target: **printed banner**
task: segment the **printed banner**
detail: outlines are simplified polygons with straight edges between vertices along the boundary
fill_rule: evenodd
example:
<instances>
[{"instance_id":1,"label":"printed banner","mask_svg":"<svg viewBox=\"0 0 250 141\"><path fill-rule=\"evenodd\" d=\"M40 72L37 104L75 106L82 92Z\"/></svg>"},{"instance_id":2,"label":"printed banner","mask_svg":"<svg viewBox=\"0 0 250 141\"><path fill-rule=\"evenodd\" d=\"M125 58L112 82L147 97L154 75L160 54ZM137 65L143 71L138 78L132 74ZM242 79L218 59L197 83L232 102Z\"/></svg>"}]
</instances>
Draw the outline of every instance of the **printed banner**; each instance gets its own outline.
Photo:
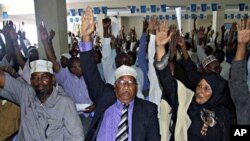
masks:
<instances>
[{"instance_id":1,"label":"printed banner","mask_svg":"<svg viewBox=\"0 0 250 141\"><path fill-rule=\"evenodd\" d=\"M130 8L131 12L131 13L135 13L136 11L136 6L131 6L131 10Z\"/></svg>"},{"instance_id":2,"label":"printed banner","mask_svg":"<svg viewBox=\"0 0 250 141\"><path fill-rule=\"evenodd\" d=\"M100 14L100 10L99 7L94 7L94 14Z\"/></svg>"},{"instance_id":3,"label":"printed banner","mask_svg":"<svg viewBox=\"0 0 250 141\"><path fill-rule=\"evenodd\" d=\"M166 6L167 8L166 4L162 5L161 6L161 12L166 12Z\"/></svg>"},{"instance_id":4,"label":"printed banner","mask_svg":"<svg viewBox=\"0 0 250 141\"><path fill-rule=\"evenodd\" d=\"M78 15L82 16L83 11L82 7L81 9L78 9Z\"/></svg>"},{"instance_id":5,"label":"printed banner","mask_svg":"<svg viewBox=\"0 0 250 141\"><path fill-rule=\"evenodd\" d=\"M207 11L207 4L201 4L201 11L203 12Z\"/></svg>"},{"instance_id":6,"label":"printed banner","mask_svg":"<svg viewBox=\"0 0 250 141\"><path fill-rule=\"evenodd\" d=\"M217 11L218 7L217 8L217 3L213 3L211 4L212 10L213 11Z\"/></svg>"},{"instance_id":7,"label":"printed banner","mask_svg":"<svg viewBox=\"0 0 250 141\"><path fill-rule=\"evenodd\" d=\"M151 12L154 13L156 12L156 5L151 5L150 8L151 8Z\"/></svg>"},{"instance_id":8,"label":"printed banner","mask_svg":"<svg viewBox=\"0 0 250 141\"><path fill-rule=\"evenodd\" d=\"M103 14L107 14L107 7L102 7L102 12Z\"/></svg>"},{"instance_id":9,"label":"printed banner","mask_svg":"<svg viewBox=\"0 0 250 141\"><path fill-rule=\"evenodd\" d=\"M245 7L245 4L244 3L240 3L239 6L239 11L244 11Z\"/></svg>"},{"instance_id":10,"label":"printed banner","mask_svg":"<svg viewBox=\"0 0 250 141\"><path fill-rule=\"evenodd\" d=\"M147 10L145 5L141 5L141 13L146 13Z\"/></svg>"},{"instance_id":11,"label":"printed banner","mask_svg":"<svg viewBox=\"0 0 250 141\"><path fill-rule=\"evenodd\" d=\"M191 4L191 12L196 12L196 4Z\"/></svg>"},{"instance_id":12,"label":"printed banner","mask_svg":"<svg viewBox=\"0 0 250 141\"><path fill-rule=\"evenodd\" d=\"M231 19L234 19L234 14L232 14L230 15Z\"/></svg>"},{"instance_id":13,"label":"printed banner","mask_svg":"<svg viewBox=\"0 0 250 141\"><path fill-rule=\"evenodd\" d=\"M3 20L7 20L8 19L8 15L7 11L3 11Z\"/></svg>"},{"instance_id":14,"label":"printed banner","mask_svg":"<svg viewBox=\"0 0 250 141\"><path fill-rule=\"evenodd\" d=\"M169 20L169 15L165 15L165 19L168 20Z\"/></svg>"},{"instance_id":15,"label":"printed banner","mask_svg":"<svg viewBox=\"0 0 250 141\"><path fill-rule=\"evenodd\" d=\"M75 9L70 9L71 16L75 16L76 14Z\"/></svg>"}]
</instances>

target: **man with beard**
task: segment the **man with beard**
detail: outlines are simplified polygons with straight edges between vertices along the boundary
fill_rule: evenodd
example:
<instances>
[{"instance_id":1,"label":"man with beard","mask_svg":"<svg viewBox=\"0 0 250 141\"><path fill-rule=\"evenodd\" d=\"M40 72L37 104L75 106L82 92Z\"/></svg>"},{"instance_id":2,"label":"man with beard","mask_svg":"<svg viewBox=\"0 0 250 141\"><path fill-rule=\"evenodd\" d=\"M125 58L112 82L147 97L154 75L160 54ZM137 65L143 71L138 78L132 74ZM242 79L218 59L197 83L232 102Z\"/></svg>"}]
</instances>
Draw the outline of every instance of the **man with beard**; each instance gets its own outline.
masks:
<instances>
[{"instance_id":1,"label":"man with beard","mask_svg":"<svg viewBox=\"0 0 250 141\"><path fill-rule=\"evenodd\" d=\"M0 96L16 103L21 106L21 123L17 137L17 140L22 140L51 141L59 141L67 140L82 141L84 137L83 132L83 128L75 107L73 102L64 92L60 91L54 87L55 79L53 75L52 64L51 62L44 60L37 60L30 63L31 69L31 86L10 76L9 74L0 71L0 86L3 90L9 92L7 93L0 92Z\"/></svg>"}]
</instances>

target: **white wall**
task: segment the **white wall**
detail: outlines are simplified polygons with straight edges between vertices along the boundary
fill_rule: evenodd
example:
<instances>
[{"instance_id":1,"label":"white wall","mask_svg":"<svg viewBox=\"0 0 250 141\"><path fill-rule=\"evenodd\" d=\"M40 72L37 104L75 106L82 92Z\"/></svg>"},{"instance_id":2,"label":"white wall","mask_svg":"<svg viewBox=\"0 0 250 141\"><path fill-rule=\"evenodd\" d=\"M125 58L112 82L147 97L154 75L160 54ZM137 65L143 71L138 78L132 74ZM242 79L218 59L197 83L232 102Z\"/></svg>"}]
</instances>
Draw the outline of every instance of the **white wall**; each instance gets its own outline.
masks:
<instances>
[{"instance_id":1,"label":"white wall","mask_svg":"<svg viewBox=\"0 0 250 141\"><path fill-rule=\"evenodd\" d=\"M90 1L90 0L83 3L68 3L67 5L67 9L76 9L81 8L85 9L88 6L94 7L98 7L107 6L108 8L121 7L135 6L139 9L141 5L145 5L148 7L153 4L153 5L157 5L158 7L162 4L166 4L168 6L190 6L191 3L195 3L195 4L199 5L203 3L211 4L212 3L217 3L221 6L221 10L218 10L218 13L215 19L218 19L213 22L213 12L210 10L204 13L207 17L201 21L198 17L197 24L197 29L201 26L207 27L208 26L213 25L213 29L216 31L220 29L221 25L224 23L232 23L232 22L237 20L238 19L234 19L232 20L228 19L224 21L224 17L225 9L226 5L234 5L236 6L240 3L244 3L250 7L250 1L248 0L242 0L238 1L232 0L208 0L204 1L196 0L155 0L156 1L150 0L126 0L126 3L124 3L124 0L100 0L96 1L94 0ZM143 14L139 12L134 14L122 14L121 21L122 19L121 25L124 25L127 32L131 28L135 26L138 37L140 37L142 30L142 24L143 18L147 15L171 15L176 13L173 10L172 12L160 13L162 12L153 13L147 12L147 14ZM193 20L191 19L188 20L182 19L182 24L183 32L191 32L193 28ZM238 9L233 11L227 11L225 12L229 14L232 13L239 13ZM201 13L200 10L197 12L192 13L190 12L184 12L187 14L194 14L198 15ZM171 24L177 24L177 20L169 20L170 25ZM250 13L249 11L243 11L245 12L240 12L243 13Z\"/></svg>"}]
</instances>

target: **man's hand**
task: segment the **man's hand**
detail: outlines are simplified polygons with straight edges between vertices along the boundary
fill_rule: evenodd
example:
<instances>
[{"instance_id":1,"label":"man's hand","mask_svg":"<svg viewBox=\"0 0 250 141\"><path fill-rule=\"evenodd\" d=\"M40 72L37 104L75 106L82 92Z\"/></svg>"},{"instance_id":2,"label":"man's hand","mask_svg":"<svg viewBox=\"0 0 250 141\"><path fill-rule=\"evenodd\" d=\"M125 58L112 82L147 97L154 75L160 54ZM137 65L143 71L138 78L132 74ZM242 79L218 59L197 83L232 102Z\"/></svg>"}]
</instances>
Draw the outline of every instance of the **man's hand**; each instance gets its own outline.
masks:
<instances>
[{"instance_id":1,"label":"man's hand","mask_svg":"<svg viewBox=\"0 0 250 141\"><path fill-rule=\"evenodd\" d=\"M55 31L54 30L50 30L49 35L49 40L52 40L53 39L55 35Z\"/></svg>"},{"instance_id":2,"label":"man's hand","mask_svg":"<svg viewBox=\"0 0 250 141\"><path fill-rule=\"evenodd\" d=\"M211 25L207 27L207 33L211 30L212 26L213 25Z\"/></svg>"},{"instance_id":3,"label":"man's hand","mask_svg":"<svg viewBox=\"0 0 250 141\"><path fill-rule=\"evenodd\" d=\"M14 27L10 27L9 33L10 37L11 38L13 42L17 41L18 37L18 34L16 32L16 28Z\"/></svg>"},{"instance_id":4,"label":"man's hand","mask_svg":"<svg viewBox=\"0 0 250 141\"><path fill-rule=\"evenodd\" d=\"M146 33L148 28L148 22L145 18L145 20L143 20L143 32Z\"/></svg>"},{"instance_id":5,"label":"man's hand","mask_svg":"<svg viewBox=\"0 0 250 141\"><path fill-rule=\"evenodd\" d=\"M82 15L81 30L83 36L83 40L86 41L90 41L91 39L91 34L94 32L95 28L95 23L93 17L94 15L91 7L87 7L87 8L84 14Z\"/></svg>"},{"instance_id":6,"label":"man's hand","mask_svg":"<svg viewBox=\"0 0 250 141\"><path fill-rule=\"evenodd\" d=\"M172 35L171 31L169 35L168 36L169 26L167 21L162 21L160 24L159 28L156 33L156 43L157 47L164 47L170 40Z\"/></svg>"},{"instance_id":7,"label":"man's hand","mask_svg":"<svg viewBox=\"0 0 250 141\"><path fill-rule=\"evenodd\" d=\"M221 28L221 32L222 34L226 32L225 25L222 25Z\"/></svg>"},{"instance_id":8,"label":"man's hand","mask_svg":"<svg viewBox=\"0 0 250 141\"><path fill-rule=\"evenodd\" d=\"M11 22L7 21L6 21L3 27L2 32L3 33L5 37L9 37L9 33L11 29L11 27L9 23Z\"/></svg>"},{"instance_id":9,"label":"man's hand","mask_svg":"<svg viewBox=\"0 0 250 141\"><path fill-rule=\"evenodd\" d=\"M245 46L249 43L250 39L250 21L249 19L247 20L241 20L241 22L237 24L238 35L237 39L238 37L238 45L243 45Z\"/></svg>"},{"instance_id":10,"label":"man's hand","mask_svg":"<svg viewBox=\"0 0 250 141\"><path fill-rule=\"evenodd\" d=\"M155 15L153 15L149 21L149 27L150 33L155 35L156 33L156 31L158 26L159 20L158 22L158 17Z\"/></svg>"},{"instance_id":11,"label":"man's hand","mask_svg":"<svg viewBox=\"0 0 250 141\"><path fill-rule=\"evenodd\" d=\"M185 49L185 41L184 37L180 36L177 36L176 41L177 39L177 43L182 49L184 47Z\"/></svg>"},{"instance_id":12,"label":"man's hand","mask_svg":"<svg viewBox=\"0 0 250 141\"><path fill-rule=\"evenodd\" d=\"M42 42L48 42L49 35L48 34L46 27L42 24L41 23L39 27L39 31L40 37Z\"/></svg>"},{"instance_id":13,"label":"man's hand","mask_svg":"<svg viewBox=\"0 0 250 141\"><path fill-rule=\"evenodd\" d=\"M205 35L205 28L204 27L200 27L200 29L198 31L198 37L199 39L203 39Z\"/></svg>"},{"instance_id":14,"label":"man's hand","mask_svg":"<svg viewBox=\"0 0 250 141\"><path fill-rule=\"evenodd\" d=\"M110 18L106 18L102 20L103 27L104 29L108 29L111 25L111 19Z\"/></svg>"},{"instance_id":15,"label":"man's hand","mask_svg":"<svg viewBox=\"0 0 250 141\"><path fill-rule=\"evenodd\" d=\"M84 112L86 113L90 113L95 110L95 106L96 108L95 104L93 104L85 108Z\"/></svg>"}]
</instances>

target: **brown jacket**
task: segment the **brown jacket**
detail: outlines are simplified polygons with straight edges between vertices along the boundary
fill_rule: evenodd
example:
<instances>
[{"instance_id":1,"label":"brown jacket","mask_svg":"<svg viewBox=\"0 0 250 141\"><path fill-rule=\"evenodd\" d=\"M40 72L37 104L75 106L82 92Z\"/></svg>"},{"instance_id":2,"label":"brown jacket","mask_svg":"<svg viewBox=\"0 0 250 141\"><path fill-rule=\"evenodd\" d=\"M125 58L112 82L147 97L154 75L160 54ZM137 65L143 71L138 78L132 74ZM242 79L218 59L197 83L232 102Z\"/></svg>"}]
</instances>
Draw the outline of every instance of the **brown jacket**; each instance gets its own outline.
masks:
<instances>
[{"instance_id":1,"label":"brown jacket","mask_svg":"<svg viewBox=\"0 0 250 141\"><path fill-rule=\"evenodd\" d=\"M0 140L4 140L12 135L18 131L20 122L20 108L15 104L8 101L7 102L3 104L2 100L0 98Z\"/></svg>"}]
</instances>

